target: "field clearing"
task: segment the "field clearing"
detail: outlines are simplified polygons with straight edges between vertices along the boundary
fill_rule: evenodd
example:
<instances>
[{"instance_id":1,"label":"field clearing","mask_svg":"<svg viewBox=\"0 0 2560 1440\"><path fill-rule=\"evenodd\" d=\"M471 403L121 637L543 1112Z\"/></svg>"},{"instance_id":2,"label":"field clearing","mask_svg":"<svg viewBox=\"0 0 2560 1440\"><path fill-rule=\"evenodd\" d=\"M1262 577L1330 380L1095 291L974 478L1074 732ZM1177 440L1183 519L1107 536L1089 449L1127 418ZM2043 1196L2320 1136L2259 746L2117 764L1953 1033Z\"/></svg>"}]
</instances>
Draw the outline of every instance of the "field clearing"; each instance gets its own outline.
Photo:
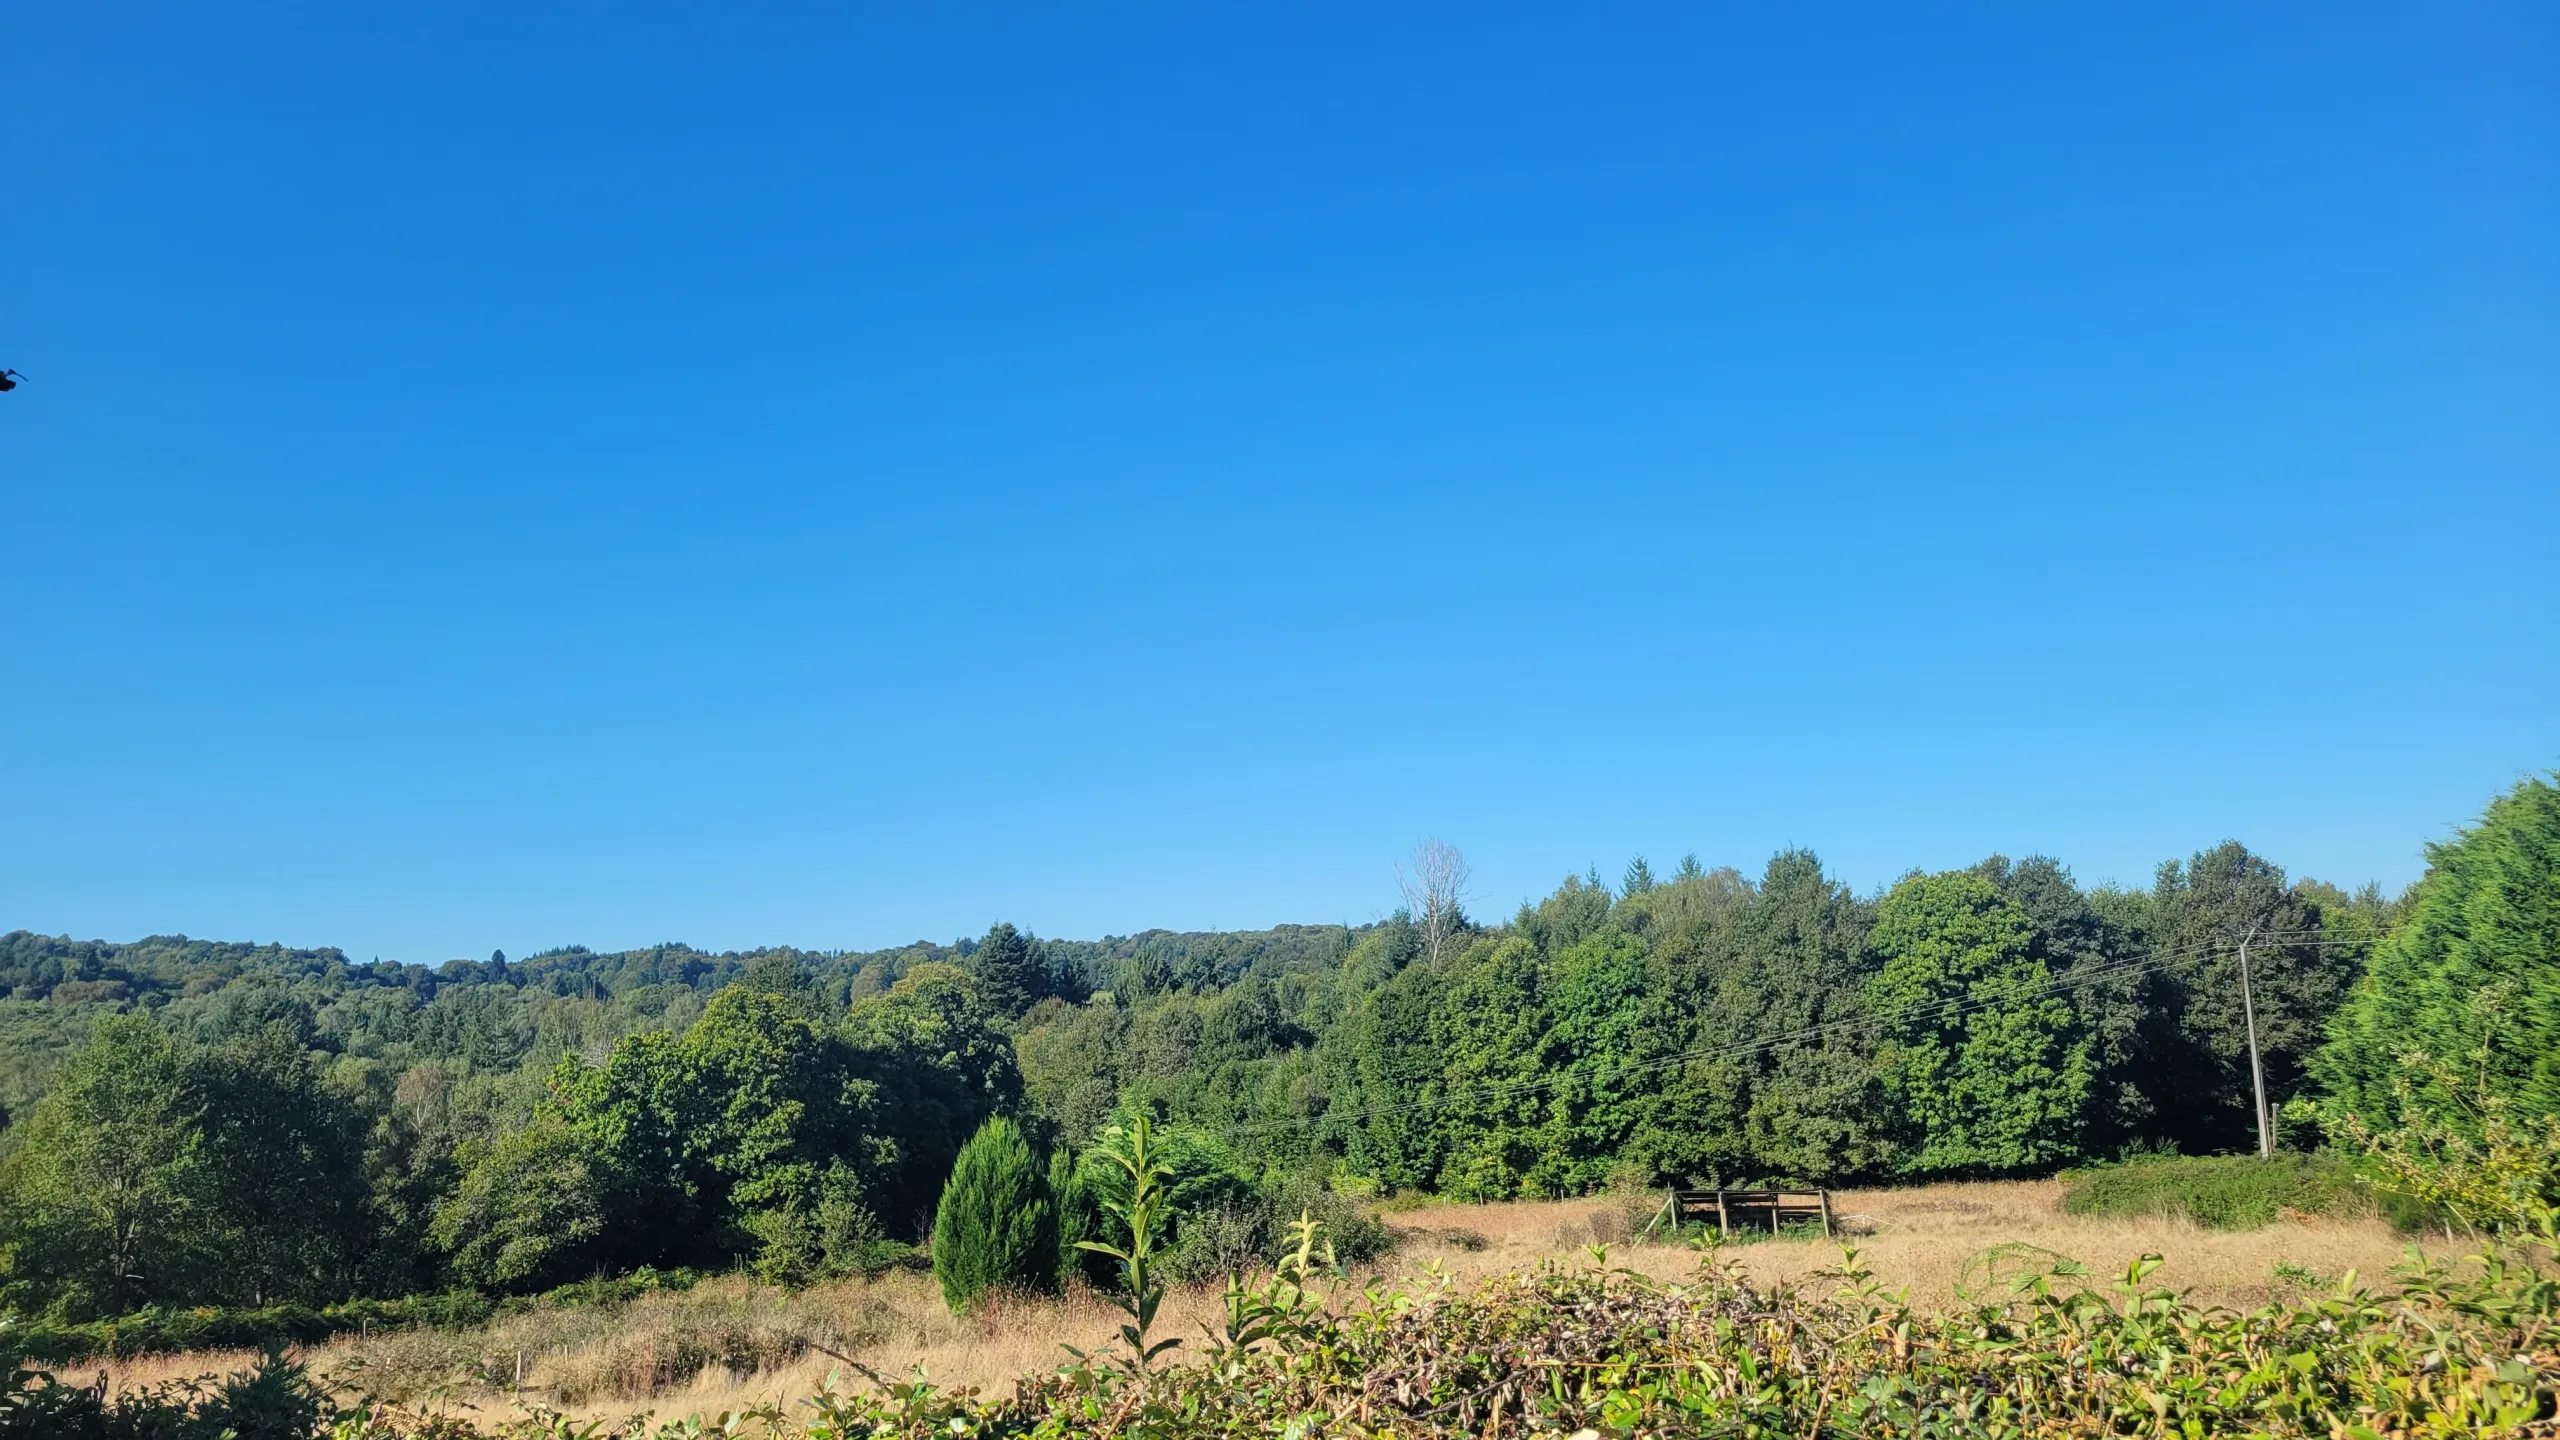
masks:
<instances>
[{"instance_id":1,"label":"field clearing","mask_svg":"<svg viewBox=\"0 0 2560 1440\"><path fill-rule=\"evenodd\" d=\"M965 1320L947 1314L931 1275L906 1273L789 1293L733 1277L607 1309L528 1312L471 1332L406 1331L312 1347L300 1357L349 1394L370 1393L424 1409L494 1420L537 1402L586 1420L738 1410L769 1402L789 1405L855 1364L896 1379L920 1367L937 1382L994 1389L1065 1361L1062 1343L1095 1350L1111 1345L1121 1315L1093 1294L1001 1305ZM1845 1233L1838 1241L1774 1239L1724 1249L1754 1282L1819 1285L1851 1245L1880 1281L1930 1308L1956 1302L1965 1263L1998 1244L2030 1244L2085 1263L2102 1285L2146 1252L2168 1257L2156 1280L2210 1303L2245 1309L2336 1282L2349 1270L2381 1282L2411 1243L2376 1218L2284 1220L2253 1231L2213 1231L2180 1219L2070 1216L2060 1212L2060 1181L1957 1184L1834 1193ZM1629 1243L1628 1236L1660 1196L1425 1207L1386 1215L1405 1242L1370 1278L1419 1282L1429 1266L1460 1284L1545 1262L1588 1264L1588 1246L1608 1243L1610 1261L1668 1280L1691 1274L1699 1257L1686 1246ZM195 1352L128 1359L105 1367L113 1384L128 1388L244 1366L247 1352ZM1194 1336L1220 1312L1217 1292L1197 1288L1167 1297L1158 1333ZM2457 1253L2467 1247L2437 1240L2429 1253Z\"/></svg>"},{"instance_id":2,"label":"field clearing","mask_svg":"<svg viewBox=\"0 0 2560 1440\"><path fill-rule=\"evenodd\" d=\"M1842 1233L1837 1241L1758 1241L1725 1250L1756 1283L1819 1283L1814 1273L1838 1266L1846 1245L1889 1287L1907 1287L1915 1305L1940 1306L1955 1301L1962 1266L1995 1245L2023 1242L2087 1264L2102 1285L2146 1253L2168 1259L2153 1283L2178 1287L2203 1302L2245 1309L2302 1291L2302 1283L2277 1275L2279 1262L2334 1282L2350 1268L2369 1281L2381 1279L2405 1257L2411 1241L2377 1218L2304 1217L2246 1231L2217 1231L2174 1217L2072 1216L2061 1212L2061 1180L1963 1183L1833 1192ZM1435 1207L1388 1216L1390 1223L1413 1237L1395 1258L1407 1270L1430 1258L1465 1279L1517 1268L1545 1257L1581 1258L1585 1245L1618 1239L1627 1228L1620 1206L1580 1200ZM1612 1244L1611 1261L1667 1280L1693 1270L1696 1257L1679 1246ZM2428 1253L2464 1250L2437 1240Z\"/></svg>"}]
</instances>

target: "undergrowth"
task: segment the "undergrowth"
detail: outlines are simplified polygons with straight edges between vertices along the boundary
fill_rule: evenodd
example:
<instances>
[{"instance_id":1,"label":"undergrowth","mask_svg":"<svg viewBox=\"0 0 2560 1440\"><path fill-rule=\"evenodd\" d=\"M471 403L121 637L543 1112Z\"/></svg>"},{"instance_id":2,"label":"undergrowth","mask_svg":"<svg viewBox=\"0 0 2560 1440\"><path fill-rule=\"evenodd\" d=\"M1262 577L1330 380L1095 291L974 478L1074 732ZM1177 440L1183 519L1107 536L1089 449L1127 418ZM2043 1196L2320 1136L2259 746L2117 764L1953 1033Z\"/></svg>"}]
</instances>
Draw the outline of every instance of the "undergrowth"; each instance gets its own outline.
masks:
<instances>
[{"instance_id":1,"label":"undergrowth","mask_svg":"<svg viewBox=\"0 0 2560 1440\"><path fill-rule=\"evenodd\" d=\"M2072 1172L2061 1206L2066 1213L2090 1216L2181 1216L2212 1229L2248 1229L2273 1223L2287 1214L2341 1217L2371 1213L2377 1198L2344 1161L2325 1155L2281 1153L2268 1160L2252 1156L2156 1156L2131 1159L2118 1164Z\"/></svg>"},{"instance_id":2,"label":"undergrowth","mask_svg":"<svg viewBox=\"0 0 2560 1440\"><path fill-rule=\"evenodd\" d=\"M2198 1306L2155 1284L2156 1256L2103 1281L2064 1263L1990 1263L1967 1306L1923 1312L1873 1280L1853 1251L1816 1287L1757 1289L1713 1248L1688 1282L1664 1283L1607 1262L1545 1267L1461 1291L1439 1276L1415 1290L1353 1289L1330 1273L1308 1231L1264 1282L1231 1286L1224 1320L1175 1359L1138 1323L1133 1355L1080 1357L1001 1396L938 1388L922 1377L829 1388L796 1406L661 1424L583 1425L540 1411L485 1427L377 1406L356 1407L303 1431L239 1431L244 1440L592 1440L723 1435L834 1440L882 1436L1168 1439L1219 1436L1521 1437L1586 1430L1609 1436L2039 1437L2081 1435L2462 1436L2549 1433L2560 1406L2560 1291L2549 1224L2526 1248L2491 1248L2461 1267L2414 1260L2384 1289L2345 1276L2332 1288L2247 1312ZM165 1429L126 1427L40 1377L22 1373L0 1397L0 1435L87 1440L208 1435L182 1406Z\"/></svg>"},{"instance_id":3,"label":"undergrowth","mask_svg":"<svg viewBox=\"0 0 2560 1440\"><path fill-rule=\"evenodd\" d=\"M21 1320L0 1310L0 1351L11 1357L61 1366L90 1357L313 1344L344 1336L473 1327L528 1313L589 1309L610 1313L642 1297L687 1291L705 1278L692 1270L659 1271L645 1268L627 1274L579 1281L537 1295L494 1298L467 1291L379 1300L354 1300L318 1307L289 1304L260 1307L153 1307L99 1320L67 1322L41 1317Z\"/></svg>"}]
</instances>

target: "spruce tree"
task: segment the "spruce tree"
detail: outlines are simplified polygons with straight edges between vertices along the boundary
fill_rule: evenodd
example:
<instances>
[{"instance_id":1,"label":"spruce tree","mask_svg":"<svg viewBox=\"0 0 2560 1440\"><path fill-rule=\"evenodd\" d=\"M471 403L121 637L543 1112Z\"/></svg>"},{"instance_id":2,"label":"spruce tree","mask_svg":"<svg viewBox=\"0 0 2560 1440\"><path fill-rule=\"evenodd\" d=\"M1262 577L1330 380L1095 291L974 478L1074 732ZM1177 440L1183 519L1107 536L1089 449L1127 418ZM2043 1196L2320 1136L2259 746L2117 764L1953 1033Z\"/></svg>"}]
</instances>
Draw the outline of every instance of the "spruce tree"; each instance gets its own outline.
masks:
<instances>
[{"instance_id":1,"label":"spruce tree","mask_svg":"<svg viewBox=\"0 0 2560 1440\"><path fill-rule=\"evenodd\" d=\"M993 1291L1055 1289L1058 1264L1057 1211L1039 1159L1013 1120L999 1116L988 1119L961 1149L938 1206L933 1230L932 1261L947 1303L955 1313L965 1313Z\"/></svg>"},{"instance_id":2,"label":"spruce tree","mask_svg":"<svg viewBox=\"0 0 2560 1440\"><path fill-rule=\"evenodd\" d=\"M968 957L968 968L990 1008L1006 1019L1017 1017L1054 988L1041 943L1009 923L996 924Z\"/></svg>"}]
</instances>

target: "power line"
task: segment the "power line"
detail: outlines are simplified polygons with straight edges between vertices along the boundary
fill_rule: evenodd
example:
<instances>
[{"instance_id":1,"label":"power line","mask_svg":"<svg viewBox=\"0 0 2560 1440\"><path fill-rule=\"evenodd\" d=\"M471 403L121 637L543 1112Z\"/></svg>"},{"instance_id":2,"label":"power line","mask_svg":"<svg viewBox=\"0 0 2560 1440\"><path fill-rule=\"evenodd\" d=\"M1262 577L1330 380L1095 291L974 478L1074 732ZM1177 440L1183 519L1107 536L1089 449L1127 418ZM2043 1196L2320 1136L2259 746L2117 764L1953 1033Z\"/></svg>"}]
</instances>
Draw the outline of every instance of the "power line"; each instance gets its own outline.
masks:
<instances>
[{"instance_id":1,"label":"power line","mask_svg":"<svg viewBox=\"0 0 2560 1440\"><path fill-rule=\"evenodd\" d=\"M1235 1134L1299 1127L1314 1121L1355 1121L1437 1108L1466 1101L1489 1103L1547 1089L1577 1079L1621 1076L1712 1058L1744 1055L1848 1031L1951 1016L2113 978L2127 978L2168 968L2174 962L2218 949L2223 942L2207 940L2074 974L2053 977L2041 986L1880 1015L1851 1017L1784 1034L1705 1047L1616 1065L1598 1072L1570 1069L1546 1076L1479 1087L1469 1091L1295 1120L1231 1127ZM2260 941L2297 949L2373 943L2373 937L2330 937L2309 926L2266 933Z\"/></svg>"}]
</instances>

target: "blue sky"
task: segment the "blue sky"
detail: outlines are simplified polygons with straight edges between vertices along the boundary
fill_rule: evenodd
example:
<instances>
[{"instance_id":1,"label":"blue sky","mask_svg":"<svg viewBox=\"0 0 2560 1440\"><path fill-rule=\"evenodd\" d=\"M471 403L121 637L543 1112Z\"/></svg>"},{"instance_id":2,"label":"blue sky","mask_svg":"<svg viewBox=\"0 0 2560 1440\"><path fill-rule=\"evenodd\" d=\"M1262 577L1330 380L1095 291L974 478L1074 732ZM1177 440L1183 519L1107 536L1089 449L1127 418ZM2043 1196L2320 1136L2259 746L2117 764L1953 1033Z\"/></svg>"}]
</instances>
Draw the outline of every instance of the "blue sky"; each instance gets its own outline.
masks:
<instances>
[{"instance_id":1,"label":"blue sky","mask_svg":"<svg viewBox=\"0 0 2560 1440\"><path fill-rule=\"evenodd\" d=\"M869 946L977 932L1001 916L1053 935L1375 917L1394 903L1392 861L1426 833L1461 846L1494 913L1590 864L1760 861L1805 843L1860 889L1997 851L2058 854L2085 880L2145 881L2154 863L2236 835L2300 874L2399 885L2498 789L2560 761L2560 17L2547 7L1731 7L311 5L21 5L0 22L0 360L32 378L0 403L0 925L112 938L178 931L425 961L566 943Z\"/></svg>"}]
</instances>

